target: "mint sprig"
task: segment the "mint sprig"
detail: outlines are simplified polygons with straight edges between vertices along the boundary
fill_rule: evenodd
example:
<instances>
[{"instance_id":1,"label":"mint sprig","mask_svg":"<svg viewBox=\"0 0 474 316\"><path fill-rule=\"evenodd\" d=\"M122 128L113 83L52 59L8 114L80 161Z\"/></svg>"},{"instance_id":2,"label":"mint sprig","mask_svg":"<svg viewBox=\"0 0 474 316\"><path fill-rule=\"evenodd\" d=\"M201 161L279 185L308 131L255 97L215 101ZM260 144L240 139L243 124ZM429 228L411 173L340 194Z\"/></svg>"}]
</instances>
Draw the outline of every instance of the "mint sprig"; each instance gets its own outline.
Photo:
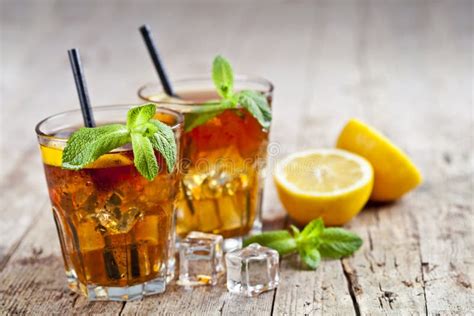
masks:
<instances>
[{"instance_id":1,"label":"mint sprig","mask_svg":"<svg viewBox=\"0 0 474 316\"><path fill-rule=\"evenodd\" d=\"M131 108L128 112L126 125L120 124L113 124L92 128L81 128L72 134L68 140L63 152L62 161L62 165L63 169L78 170L85 167L96 160L101 156L115 149L125 145L131 142L134 155L134 164L140 174L150 181L154 179L160 170L155 155L154 150L158 150L164 158L169 172L172 171L176 163L177 148L173 132L171 128L165 124L153 119L156 112L156 105L151 103Z\"/></svg>"},{"instance_id":2,"label":"mint sprig","mask_svg":"<svg viewBox=\"0 0 474 316\"><path fill-rule=\"evenodd\" d=\"M82 128L71 135L63 152L62 161L62 167L66 169L75 170L79 170L96 160L105 153L122 146L130 142L129 132L126 126L118 124L113 124L94 128Z\"/></svg>"},{"instance_id":3,"label":"mint sprig","mask_svg":"<svg viewBox=\"0 0 474 316\"><path fill-rule=\"evenodd\" d=\"M278 230L267 232L252 236L244 240L244 246L254 243L258 243L264 246L277 250L280 255L284 255L298 252L301 259L309 268L316 269L319 265L322 258L327 258L338 259L350 255L360 248L363 242L361 238L355 234L342 228L326 228L322 219L319 218L312 221L301 231L296 227L292 225L291 228L292 234L285 230Z\"/></svg>"},{"instance_id":4,"label":"mint sprig","mask_svg":"<svg viewBox=\"0 0 474 316\"><path fill-rule=\"evenodd\" d=\"M150 139L146 137L139 133L133 133L131 134L133 153L134 151L134 163L137 169L145 178L149 180L153 180L158 173L158 165Z\"/></svg>"},{"instance_id":5,"label":"mint sprig","mask_svg":"<svg viewBox=\"0 0 474 316\"><path fill-rule=\"evenodd\" d=\"M229 62L221 56L216 56L213 62L212 77L218 93L222 98L227 99L231 98L233 93L233 89L234 77L232 68Z\"/></svg>"},{"instance_id":6,"label":"mint sprig","mask_svg":"<svg viewBox=\"0 0 474 316\"><path fill-rule=\"evenodd\" d=\"M268 129L272 119L271 110L266 97L257 91L245 90L238 92L234 92L234 76L232 68L229 62L221 56L216 56L213 62L212 77L218 94L222 100L209 102L186 115L185 124L185 131L187 132L198 126L203 124L222 113L225 109L237 108L239 105L250 113L260 124L263 128Z\"/></svg>"}]
</instances>

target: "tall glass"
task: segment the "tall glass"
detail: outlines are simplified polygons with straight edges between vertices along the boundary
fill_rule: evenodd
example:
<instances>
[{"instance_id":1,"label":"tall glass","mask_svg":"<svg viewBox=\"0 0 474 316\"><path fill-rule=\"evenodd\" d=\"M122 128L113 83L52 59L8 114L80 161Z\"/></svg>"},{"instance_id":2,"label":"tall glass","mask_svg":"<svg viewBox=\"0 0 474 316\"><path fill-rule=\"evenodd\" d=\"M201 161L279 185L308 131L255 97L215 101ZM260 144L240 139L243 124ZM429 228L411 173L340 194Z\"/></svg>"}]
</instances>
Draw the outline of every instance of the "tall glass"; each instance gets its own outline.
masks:
<instances>
[{"instance_id":1,"label":"tall glass","mask_svg":"<svg viewBox=\"0 0 474 316\"><path fill-rule=\"evenodd\" d=\"M125 146L102 156L96 161L79 171L66 170L61 168L62 153L69 136L82 125L81 111L69 111L52 116L40 122L36 127L54 217L59 237L69 287L93 300L128 300L163 292L165 288L168 259L173 241L173 232L174 204L177 191L178 173L177 168L169 174L160 153L155 153L161 170L153 181L149 181L140 175L134 166L131 146ZM97 107L93 109L97 125L123 122L130 106L113 106ZM160 108L155 117L173 128L178 145L182 130L182 116L178 113Z\"/></svg>"},{"instance_id":2,"label":"tall glass","mask_svg":"<svg viewBox=\"0 0 474 316\"><path fill-rule=\"evenodd\" d=\"M269 137L269 130L263 128L253 116L243 108L238 107L223 112L205 123L185 132L182 139L182 175L177 208L176 230L179 237L184 237L192 230L224 235L226 250L240 246L242 237L252 232L261 230L261 206L263 187L263 175L266 164L266 153ZM178 111L184 115L185 124L194 116L208 107L204 102L218 99L212 79L204 76L178 80L172 83L178 98L168 98L158 84L149 84L142 87L138 93L142 100L157 103L160 108L168 108ZM256 90L266 96L271 105L273 85L266 79L237 76L233 85L236 91L247 89Z\"/></svg>"}]
</instances>

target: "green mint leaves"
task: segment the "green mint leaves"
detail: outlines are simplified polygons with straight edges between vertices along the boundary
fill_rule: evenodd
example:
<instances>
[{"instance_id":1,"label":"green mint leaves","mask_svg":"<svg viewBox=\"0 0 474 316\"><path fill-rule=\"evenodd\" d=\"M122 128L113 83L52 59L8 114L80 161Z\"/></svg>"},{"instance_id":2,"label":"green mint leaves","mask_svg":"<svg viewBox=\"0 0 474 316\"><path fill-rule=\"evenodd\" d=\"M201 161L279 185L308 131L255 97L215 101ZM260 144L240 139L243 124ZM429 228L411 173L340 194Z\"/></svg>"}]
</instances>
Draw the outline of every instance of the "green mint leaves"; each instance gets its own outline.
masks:
<instances>
[{"instance_id":1,"label":"green mint leaves","mask_svg":"<svg viewBox=\"0 0 474 316\"><path fill-rule=\"evenodd\" d=\"M215 86L219 95L224 99L228 99L232 96L233 92L233 86L234 80L233 71L231 66L227 60L220 56L216 56L213 62L212 76Z\"/></svg>"},{"instance_id":2,"label":"green mint leaves","mask_svg":"<svg viewBox=\"0 0 474 316\"><path fill-rule=\"evenodd\" d=\"M167 165L168 172L171 172L176 164L177 154L177 148L173 132L170 127L163 123L157 120L152 120L149 122L155 126L156 130L152 135L148 137L154 149L161 153L164 158Z\"/></svg>"},{"instance_id":3,"label":"green mint leaves","mask_svg":"<svg viewBox=\"0 0 474 316\"><path fill-rule=\"evenodd\" d=\"M171 128L162 122L153 119L156 111L156 104L145 104L145 105L134 107L128 111L126 125L118 124L113 124L92 128L81 128L72 134L67 143L64 149L62 159L62 167L66 169L75 170L80 170L96 160L102 155L131 142L134 155L134 163L140 174L150 181L154 179L159 172L159 168L154 150L157 150L164 158L169 172L171 172L176 164L177 148L173 132Z\"/></svg>"},{"instance_id":4,"label":"green mint leaves","mask_svg":"<svg viewBox=\"0 0 474 316\"><path fill-rule=\"evenodd\" d=\"M217 92L222 99L217 102L212 102L186 115L185 124L185 132L189 131L196 127L205 123L216 116L220 114L227 109L236 108L239 106L247 110L260 124L263 128L268 129L272 119L270 106L266 97L257 91L245 90L238 92L234 92L234 77L232 68L228 61L221 56L217 56L213 61L212 76Z\"/></svg>"},{"instance_id":5,"label":"green mint leaves","mask_svg":"<svg viewBox=\"0 0 474 316\"><path fill-rule=\"evenodd\" d=\"M102 155L114 149L122 146L130 142L129 130L125 126L118 124L113 124L94 128L82 128L71 135L63 152L62 161L62 167L66 169L75 170L79 170L96 160Z\"/></svg>"},{"instance_id":6,"label":"green mint leaves","mask_svg":"<svg viewBox=\"0 0 474 316\"><path fill-rule=\"evenodd\" d=\"M285 230L272 231L249 237L248 239L244 240L244 247L255 242L267 247L275 249L282 255L298 252L301 259L309 268L316 269L319 265L322 257L337 259L350 255L360 248L362 244L362 239L355 234L341 228L325 228L324 223L322 219L317 219L312 221L301 231L294 226L291 226L292 234Z\"/></svg>"},{"instance_id":7,"label":"green mint leaves","mask_svg":"<svg viewBox=\"0 0 474 316\"><path fill-rule=\"evenodd\" d=\"M338 259L344 256L349 253L351 253L358 249L362 244L362 240L358 236L343 229L339 228L329 228L324 230L324 233L321 235L320 240L319 251L323 257L334 258Z\"/></svg>"},{"instance_id":8,"label":"green mint leaves","mask_svg":"<svg viewBox=\"0 0 474 316\"><path fill-rule=\"evenodd\" d=\"M133 133L131 134L133 153L134 151L134 163L137 169L142 175L144 177L149 180L153 180L158 173L158 164L156 159L151 141L146 137L139 133Z\"/></svg>"},{"instance_id":9,"label":"green mint leaves","mask_svg":"<svg viewBox=\"0 0 474 316\"><path fill-rule=\"evenodd\" d=\"M146 104L141 106L132 108L128 111L127 115L127 119L126 126L132 131L145 125L153 118L156 112L156 107L152 104Z\"/></svg>"},{"instance_id":10,"label":"green mint leaves","mask_svg":"<svg viewBox=\"0 0 474 316\"><path fill-rule=\"evenodd\" d=\"M244 90L237 94L238 101L241 106L246 109L255 117L262 127L268 129L272 120L271 111L267 101L266 97L256 91Z\"/></svg>"}]
</instances>

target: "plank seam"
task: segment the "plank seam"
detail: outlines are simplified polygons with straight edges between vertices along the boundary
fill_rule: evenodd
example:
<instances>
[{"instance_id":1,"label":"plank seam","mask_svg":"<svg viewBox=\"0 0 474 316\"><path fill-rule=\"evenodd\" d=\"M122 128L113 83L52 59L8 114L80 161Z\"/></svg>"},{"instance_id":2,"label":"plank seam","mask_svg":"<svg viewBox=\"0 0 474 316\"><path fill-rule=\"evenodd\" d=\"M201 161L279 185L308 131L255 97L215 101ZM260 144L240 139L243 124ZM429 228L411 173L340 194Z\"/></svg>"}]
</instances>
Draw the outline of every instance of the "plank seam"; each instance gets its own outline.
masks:
<instances>
[{"instance_id":1,"label":"plank seam","mask_svg":"<svg viewBox=\"0 0 474 316\"><path fill-rule=\"evenodd\" d=\"M127 303L128 302L123 302L121 308L118 313L119 316L122 315L123 312Z\"/></svg>"},{"instance_id":2,"label":"plank seam","mask_svg":"<svg viewBox=\"0 0 474 316\"><path fill-rule=\"evenodd\" d=\"M276 295L278 290L278 286L274 291L273 299L272 300L272 304L271 308L270 315L273 315L274 314L274 310L276 299Z\"/></svg>"},{"instance_id":3,"label":"plank seam","mask_svg":"<svg viewBox=\"0 0 474 316\"><path fill-rule=\"evenodd\" d=\"M409 213L409 215L412 219L413 223L415 223L416 229L416 238L418 246L418 250L420 263L421 281L421 283L423 291L424 304L425 310L425 314L428 315L428 305L426 293L426 286L424 270L423 265L423 259L421 245L421 240L419 232L418 222L415 216L411 213Z\"/></svg>"},{"instance_id":4,"label":"plank seam","mask_svg":"<svg viewBox=\"0 0 474 316\"><path fill-rule=\"evenodd\" d=\"M361 315L359 303L358 303L355 292L353 286L354 286L352 276L351 278L352 271L348 271L343 261L346 259L342 259L340 260L344 275L347 282L347 285L350 296L352 300L354 311L356 316L360 316Z\"/></svg>"}]
</instances>

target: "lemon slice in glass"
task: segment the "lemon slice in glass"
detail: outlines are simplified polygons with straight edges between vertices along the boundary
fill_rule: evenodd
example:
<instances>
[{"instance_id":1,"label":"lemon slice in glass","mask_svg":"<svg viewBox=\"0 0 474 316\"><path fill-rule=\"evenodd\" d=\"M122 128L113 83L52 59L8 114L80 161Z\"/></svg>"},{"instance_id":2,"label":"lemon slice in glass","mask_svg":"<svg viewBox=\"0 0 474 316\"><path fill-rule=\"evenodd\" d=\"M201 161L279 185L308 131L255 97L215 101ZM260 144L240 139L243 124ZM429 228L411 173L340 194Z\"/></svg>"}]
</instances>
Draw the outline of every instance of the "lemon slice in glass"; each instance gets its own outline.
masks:
<instances>
[{"instance_id":1,"label":"lemon slice in glass","mask_svg":"<svg viewBox=\"0 0 474 316\"><path fill-rule=\"evenodd\" d=\"M125 166L133 164L133 159L125 152L113 152L102 155L95 161L87 166L86 168L108 168L112 167ZM41 148L42 159L45 164L58 167L61 167L63 149L54 147L49 147L41 145L40 150Z\"/></svg>"}]
</instances>

